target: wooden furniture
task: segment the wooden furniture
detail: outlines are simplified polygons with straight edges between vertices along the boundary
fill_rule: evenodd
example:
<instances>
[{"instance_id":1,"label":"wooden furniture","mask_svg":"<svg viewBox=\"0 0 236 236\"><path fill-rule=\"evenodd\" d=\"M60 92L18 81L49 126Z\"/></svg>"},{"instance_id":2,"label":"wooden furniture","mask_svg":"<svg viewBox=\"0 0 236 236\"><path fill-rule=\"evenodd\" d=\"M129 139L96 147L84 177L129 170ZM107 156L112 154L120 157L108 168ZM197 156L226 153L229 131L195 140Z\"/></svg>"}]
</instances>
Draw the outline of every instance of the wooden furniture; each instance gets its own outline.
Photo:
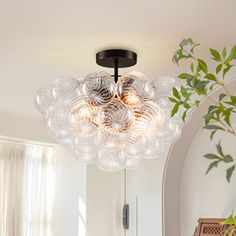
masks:
<instances>
[{"instance_id":1,"label":"wooden furniture","mask_svg":"<svg viewBox=\"0 0 236 236\"><path fill-rule=\"evenodd\" d=\"M227 226L223 225L225 226L220 225L219 223L223 221L225 219L214 218L200 218L198 221L198 225L195 230L194 235L195 236L224 236L225 232L227 228Z\"/></svg>"}]
</instances>

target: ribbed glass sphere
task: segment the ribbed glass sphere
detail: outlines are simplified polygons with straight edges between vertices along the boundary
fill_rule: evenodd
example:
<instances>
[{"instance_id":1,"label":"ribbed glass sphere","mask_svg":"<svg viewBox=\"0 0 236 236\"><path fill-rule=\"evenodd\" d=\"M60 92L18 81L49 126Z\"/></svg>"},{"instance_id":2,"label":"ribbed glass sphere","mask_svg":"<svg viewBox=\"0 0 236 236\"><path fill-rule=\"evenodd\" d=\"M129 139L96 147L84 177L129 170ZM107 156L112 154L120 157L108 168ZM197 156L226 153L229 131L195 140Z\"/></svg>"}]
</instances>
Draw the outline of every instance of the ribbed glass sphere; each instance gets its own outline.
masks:
<instances>
[{"instance_id":1,"label":"ribbed glass sphere","mask_svg":"<svg viewBox=\"0 0 236 236\"><path fill-rule=\"evenodd\" d=\"M178 123L177 123L170 119L171 120L166 120L161 128L157 134L157 138L161 139L159 140L170 141L174 141L178 139L180 137L181 133L181 129Z\"/></svg>"},{"instance_id":2,"label":"ribbed glass sphere","mask_svg":"<svg viewBox=\"0 0 236 236\"><path fill-rule=\"evenodd\" d=\"M133 122L134 118L134 114L132 110L117 99L113 99L112 101L103 107L102 108L100 116L100 121L103 127L111 132L121 132L119 133L127 132L131 126Z\"/></svg>"},{"instance_id":3,"label":"ribbed glass sphere","mask_svg":"<svg viewBox=\"0 0 236 236\"><path fill-rule=\"evenodd\" d=\"M68 115L69 114L68 110L65 109L60 107L56 107L48 114L47 125L48 126L50 135L51 135L57 139L64 138L71 136L71 133L69 128Z\"/></svg>"},{"instance_id":4,"label":"ribbed glass sphere","mask_svg":"<svg viewBox=\"0 0 236 236\"><path fill-rule=\"evenodd\" d=\"M125 74L119 79L117 87L118 95L123 102L127 105L134 107L142 105L143 103L147 101L151 101L154 97L154 92L153 87L150 80L143 74L139 72L133 71Z\"/></svg>"},{"instance_id":5,"label":"ribbed glass sphere","mask_svg":"<svg viewBox=\"0 0 236 236\"><path fill-rule=\"evenodd\" d=\"M77 137L69 149L69 151L73 153L74 154L76 159L85 164L90 164L97 161L98 156L97 153L97 136L90 136L92 137L81 138Z\"/></svg>"},{"instance_id":6,"label":"ribbed glass sphere","mask_svg":"<svg viewBox=\"0 0 236 236\"><path fill-rule=\"evenodd\" d=\"M36 93L35 100L35 105L38 110L42 115L46 117L47 116L49 112L51 112L54 107L55 107L56 103L55 96L54 98L53 92L53 88L55 88L51 85L46 85L39 88Z\"/></svg>"},{"instance_id":7,"label":"ribbed glass sphere","mask_svg":"<svg viewBox=\"0 0 236 236\"><path fill-rule=\"evenodd\" d=\"M97 164L99 168L105 171L113 172L121 170L123 166L120 164L120 160L124 157L123 156L122 152L119 151L115 149L114 150L100 149L100 150L98 153L98 157Z\"/></svg>"},{"instance_id":8,"label":"ribbed glass sphere","mask_svg":"<svg viewBox=\"0 0 236 236\"><path fill-rule=\"evenodd\" d=\"M115 133L108 132L103 130L103 131L100 132L98 136L98 141L99 145L101 148L112 149L123 149L125 144L125 134Z\"/></svg>"},{"instance_id":9,"label":"ribbed glass sphere","mask_svg":"<svg viewBox=\"0 0 236 236\"><path fill-rule=\"evenodd\" d=\"M133 169L137 167L141 158L139 157L134 156L125 154L124 152L122 156L121 157L120 159L119 157L119 162L122 167L128 169Z\"/></svg>"},{"instance_id":10,"label":"ribbed glass sphere","mask_svg":"<svg viewBox=\"0 0 236 236\"><path fill-rule=\"evenodd\" d=\"M80 90L82 96L85 101L89 104L94 106L98 106L106 104L111 100L114 95L116 85L114 80L108 73L104 72L97 72L88 75L81 81Z\"/></svg>"},{"instance_id":11,"label":"ribbed glass sphere","mask_svg":"<svg viewBox=\"0 0 236 236\"><path fill-rule=\"evenodd\" d=\"M53 94L58 104L63 107L70 108L77 104L82 99L81 95L79 91L80 82L76 79L74 78L60 78L55 81L53 85L54 85Z\"/></svg>"},{"instance_id":12,"label":"ribbed glass sphere","mask_svg":"<svg viewBox=\"0 0 236 236\"><path fill-rule=\"evenodd\" d=\"M161 128L164 121L164 113L163 111L156 103L152 102L147 102L141 106L134 109L135 119L135 120L132 126L132 131L140 135L150 135L154 134Z\"/></svg>"},{"instance_id":13,"label":"ribbed glass sphere","mask_svg":"<svg viewBox=\"0 0 236 236\"><path fill-rule=\"evenodd\" d=\"M69 120L70 128L72 132L74 135L83 136L89 136L94 134L98 131L97 117L99 110L99 108L90 105L85 102L80 102L79 104L72 109L69 115Z\"/></svg>"},{"instance_id":14,"label":"ribbed glass sphere","mask_svg":"<svg viewBox=\"0 0 236 236\"><path fill-rule=\"evenodd\" d=\"M162 76L157 79L152 81L153 87L155 91L155 99L165 98L170 97L172 93L172 89L173 87L177 87L177 83L175 79L171 77L167 76Z\"/></svg>"},{"instance_id":15,"label":"ribbed glass sphere","mask_svg":"<svg viewBox=\"0 0 236 236\"><path fill-rule=\"evenodd\" d=\"M148 159L156 159L157 157L161 157L164 153L165 152L168 145L168 143L166 142L161 141L154 137L155 138L151 139L146 147L145 151L143 155L143 158Z\"/></svg>"}]
</instances>

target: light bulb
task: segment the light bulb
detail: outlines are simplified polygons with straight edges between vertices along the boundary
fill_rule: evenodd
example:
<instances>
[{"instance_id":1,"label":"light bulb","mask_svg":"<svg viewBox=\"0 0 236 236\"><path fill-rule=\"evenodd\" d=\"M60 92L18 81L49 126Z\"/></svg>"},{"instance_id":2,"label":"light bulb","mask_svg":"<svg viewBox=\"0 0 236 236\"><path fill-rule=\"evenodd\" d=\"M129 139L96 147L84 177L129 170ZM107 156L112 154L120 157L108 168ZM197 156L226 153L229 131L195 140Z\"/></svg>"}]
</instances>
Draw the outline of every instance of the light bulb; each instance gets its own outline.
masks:
<instances>
[{"instance_id":1,"label":"light bulb","mask_svg":"<svg viewBox=\"0 0 236 236\"><path fill-rule=\"evenodd\" d=\"M104 72L98 72L87 75L81 82L80 89L80 91L82 96L85 101L89 104L94 106L98 106L103 105L107 103L111 100L114 95L116 85L114 80L108 73Z\"/></svg>"},{"instance_id":2,"label":"light bulb","mask_svg":"<svg viewBox=\"0 0 236 236\"><path fill-rule=\"evenodd\" d=\"M117 87L118 95L123 102L127 105L134 107L142 105L143 103L147 101L151 101L154 97L154 92L153 87L150 80L143 74L139 72L134 71L121 75L123 76L119 79Z\"/></svg>"},{"instance_id":3,"label":"light bulb","mask_svg":"<svg viewBox=\"0 0 236 236\"><path fill-rule=\"evenodd\" d=\"M103 127L107 129L110 132L118 132L120 133L127 132L131 126L134 118L134 115L132 109L131 109L123 104L123 103L116 99L113 99L111 102L102 108L100 116L100 120Z\"/></svg>"}]
</instances>

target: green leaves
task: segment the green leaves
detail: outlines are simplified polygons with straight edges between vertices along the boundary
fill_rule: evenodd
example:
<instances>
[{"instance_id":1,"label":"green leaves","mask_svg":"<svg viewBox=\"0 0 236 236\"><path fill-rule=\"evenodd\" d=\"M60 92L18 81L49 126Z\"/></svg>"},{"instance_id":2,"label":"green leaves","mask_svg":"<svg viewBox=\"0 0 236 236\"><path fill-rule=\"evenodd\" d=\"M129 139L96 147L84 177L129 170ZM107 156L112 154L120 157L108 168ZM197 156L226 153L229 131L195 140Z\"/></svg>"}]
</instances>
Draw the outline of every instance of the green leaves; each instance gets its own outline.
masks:
<instances>
[{"instance_id":1,"label":"green leaves","mask_svg":"<svg viewBox=\"0 0 236 236\"><path fill-rule=\"evenodd\" d=\"M231 166L231 167L227 169L226 174L227 181L230 182L230 180L235 169L235 165Z\"/></svg>"},{"instance_id":2,"label":"green leaves","mask_svg":"<svg viewBox=\"0 0 236 236\"><path fill-rule=\"evenodd\" d=\"M173 62L178 65L180 61L184 59L193 58L193 56L194 48L198 46L199 44L192 42L194 41L190 38L186 39L184 39L180 42L179 47L180 47L174 54L172 58Z\"/></svg>"},{"instance_id":3,"label":"green leaves","mask_svg":"<svg viewBox=\"0 0 236 236\"><path fill-rule=\"evenodd\" d=\"M215 61L222 61L220 53L216 50L214 49L210 49L210 52L212 56L212 59Z\"/></svg>"},{"instance_id":4,"label":"green leaves","mask_svg":"<svg viewBox=\"0 0 236 236\"><path fill-rule=\"evenodd\" d=\"M208 174L210 170L211 170L215 167L218 167L218 164L221 163L232 163L234 160L231 155L227 154L226 156L223 152L221 144L221 142L220 140L216 146L217 154L211 153L205 154L204 157L210 160L214 160L213 161L208 167L206 174ZM228 182L229 182L233 172L235 168L235 165L232 166L226 170L226 178Z\"/></svg>"},{"instance_id":5,"label":"green leaves","mask_svg":"<svg viewBox=\"0 0 236 236\"><path fill-rule=\"evenodd\" d=\"M184 123L189 110L199 106L199 105L203 99L207 99L211 101L206 114L204 117L205 124L203 128L209 131L209 135L211 140L216 137L215 134L222 132L236 136L236 132L232 126L232 114L236 113L236 95L230 95L225 85L224 81L234 65L233 63L236 59L236 45L229 50L224 47L221 51L212 48L208 49L210 50L211 57L215 66L213 71L211 70L211 66L208 66L208 62L201 58L196 57L194 50L199 44L195 43L191 38L181 40L178 48L173 57L174 63L178 64L183 60L189 59L189 71L184 71L177 77L183 81L183 84L180 89L174 88L172 92L174 94L169 99L173 104L171 116L174 116L181 111ZM234 162L236 161L230 154L224 154L220 141L216 145L216 149L217 153L209 153L203 156L211 161L206 172L207 173L214 168L216 168L220 163L229 164L232 166L226 170L226 177L229 182L235 168ZM226 92L221 93L215 101L208 95L211 91L220 87Z\"/></svg>"}]
</instances>

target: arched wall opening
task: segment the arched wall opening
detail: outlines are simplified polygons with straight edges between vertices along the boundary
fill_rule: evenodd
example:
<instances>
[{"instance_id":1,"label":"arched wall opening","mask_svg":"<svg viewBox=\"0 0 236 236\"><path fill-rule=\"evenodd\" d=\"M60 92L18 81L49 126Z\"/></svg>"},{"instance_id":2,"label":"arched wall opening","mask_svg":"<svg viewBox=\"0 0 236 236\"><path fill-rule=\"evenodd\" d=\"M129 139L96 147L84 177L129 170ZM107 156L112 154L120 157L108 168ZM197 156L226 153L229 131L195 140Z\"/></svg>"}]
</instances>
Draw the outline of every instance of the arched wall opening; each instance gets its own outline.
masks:
<instances>
[{"instance_id":1,"label":"arched wall opening","mask_svg":"<svg viewBox=\"0 0 236 236\"><path fill-rule=\"evenodd\" d=\"M181 138L175 143L170 151L166 162L163 180L162 198L163 230L163 236L188 236L193 235L195 226L199 217L224 217L228 214L230 214L230 210L236 207L236 193L233 189L234 183L236 183L236 178L233 178L230 186L225 179L225 167L219 168L205 177L205 172L209 162L202 157L206 152L215 152L214 144L210 141L208 132L202 129L203 116L206 112L209 104L209 100L205 100L198 109L194 112L190 121L184 128ZM227 86L231 93L236 93L236 80L232 80ZM222 91L218 90L211 96L215 99ZM228 145L230 151L236 154L235 147ZM221 139L226 139L226 136L222 136Z\"/></svg>"}]
</instances>

